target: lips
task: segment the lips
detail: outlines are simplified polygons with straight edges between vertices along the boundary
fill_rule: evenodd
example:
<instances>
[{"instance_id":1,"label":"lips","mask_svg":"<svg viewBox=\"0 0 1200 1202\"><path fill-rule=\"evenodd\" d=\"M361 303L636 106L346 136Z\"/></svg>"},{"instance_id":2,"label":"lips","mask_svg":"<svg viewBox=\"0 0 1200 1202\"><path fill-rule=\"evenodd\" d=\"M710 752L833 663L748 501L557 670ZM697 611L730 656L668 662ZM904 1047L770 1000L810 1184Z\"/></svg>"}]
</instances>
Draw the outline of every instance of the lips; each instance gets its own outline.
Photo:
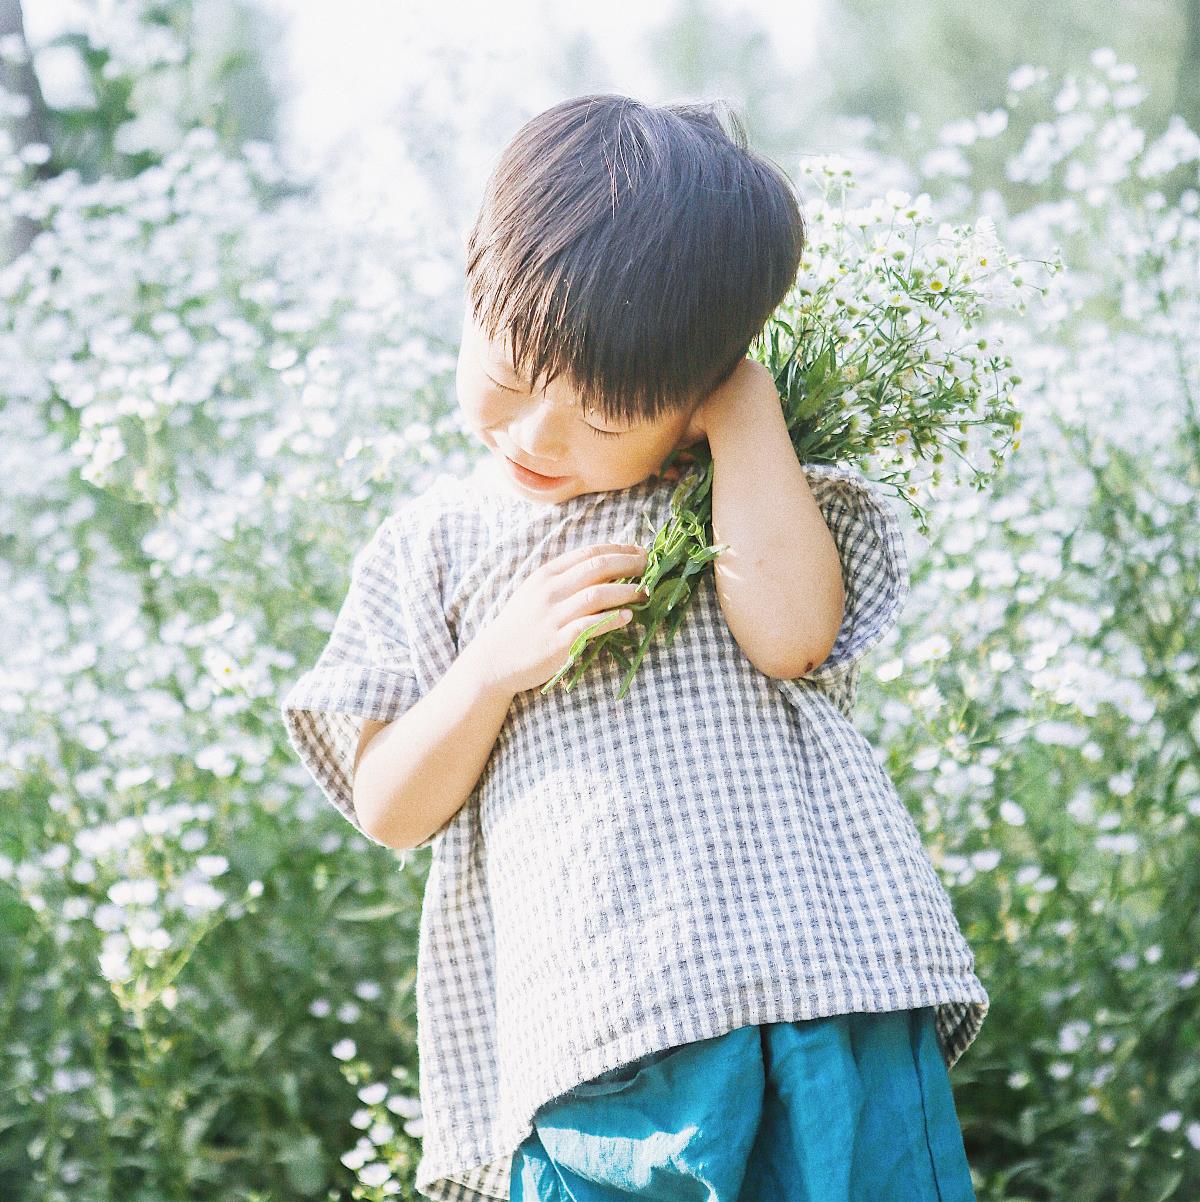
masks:
<instances>
[{"instance_id":1,"label":"lips","mask_svg":"<svg viewBox=\"0 0 1200 1202\"><path fill-rule=\"evenodd\" d=\"M552 477L530 470L508 457L504 456L505 461L511 474L517 482L527 488L538 490L548 490L555 489L567 481L568 477Z\"/></svg>"},{"instance_id":2,"label":"lips","mask_svg":"<svg viewBox=\"0 0 1200 1202\"><path fill-rule=\"evenodd\" d=\"M522 471L546 481L554 481L564 479L567 477L553 476L528 467L518 461L508 459L516 467Z\"/></svg>"}]
</instances>

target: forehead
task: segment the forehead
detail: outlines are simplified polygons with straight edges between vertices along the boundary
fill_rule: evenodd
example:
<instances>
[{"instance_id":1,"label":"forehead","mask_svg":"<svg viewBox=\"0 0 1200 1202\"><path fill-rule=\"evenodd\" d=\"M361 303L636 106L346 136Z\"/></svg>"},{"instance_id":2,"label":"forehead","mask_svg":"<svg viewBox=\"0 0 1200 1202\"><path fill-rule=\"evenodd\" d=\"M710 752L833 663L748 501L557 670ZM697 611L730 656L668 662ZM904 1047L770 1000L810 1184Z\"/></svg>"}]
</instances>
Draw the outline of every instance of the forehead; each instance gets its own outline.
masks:
<instances>
[{"instance_id":1,"label":"forehead","mask_svg":"<svg viewBox=\"0 0 1200 1202\"><path fill-rule=\"evenodd\" d=\"M471 323L476 343L486 352L501 358L510 358L510 347L505 339L494 339L488 335L487 331L480 326Z\"/></svg>"},{"instance_id":2,"label":"forehead","mask_svg":"<svg viewBox=\"0 0 1200 1202\"><path fill-rule=\"evenodd\" d=\"M493 338L468 313L467 326L471 332L471 337L483 359L491 365L505 370L516 377L515 363L510 336L507 332L502 332L500 336ZM555 383L560 388L567 386L565 380L560 380Z\"/></svg>"},{"instance_id":3,"label":"forehead","mask_svg":"<svg viewBox=\"0 0 1200 1202\"><path fill-rule=\"evenodd\" d=\"M511 344L506 337L492 339L482 328L476 327L474 337L480 356L488 365L514 376L518 376Z\"/></svg>"},{"instance_id":4,"label":"forehead","mask_svg":"<svg viewBox=\"0 0 1200 1202\"><path fill-rule=\"evenodd\" d=\"M515 377L523 379L516 370L510 331L504 329L495 337L490 336L486 329L476 320L468 306L465 317L465 325L470 334L471 341L477 346L479 355L490 365L505 371ZM565 377L555 381L555 386L566 391L569 396L574 396Z\"/></svg>"}]
</instances>

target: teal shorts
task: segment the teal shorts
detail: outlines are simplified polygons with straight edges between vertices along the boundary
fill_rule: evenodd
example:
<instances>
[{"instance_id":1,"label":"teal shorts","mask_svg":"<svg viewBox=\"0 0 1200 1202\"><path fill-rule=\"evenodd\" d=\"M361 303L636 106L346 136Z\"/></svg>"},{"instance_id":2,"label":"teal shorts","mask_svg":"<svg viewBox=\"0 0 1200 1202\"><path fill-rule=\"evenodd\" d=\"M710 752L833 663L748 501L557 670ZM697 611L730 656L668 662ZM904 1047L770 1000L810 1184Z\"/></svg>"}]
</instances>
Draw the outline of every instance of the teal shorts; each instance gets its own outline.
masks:
<instances>
[{"instance_id":1,"label":"teal shorts","mask_svg":"<svg viewBox=\"0 0 1200 1202\"><path fill-rule=\"evenodd\" d=\"M657 1051L615 1068L551 1100L533 1116L533 1130L513 1154L509 1202L611 1202L634 1199L680 1202L976 1202L948 1073L938 1046L931 1007L878 1013L851 1013L810 1020L743 1026L706 1040Z\"/></svg>"}]
</instances>

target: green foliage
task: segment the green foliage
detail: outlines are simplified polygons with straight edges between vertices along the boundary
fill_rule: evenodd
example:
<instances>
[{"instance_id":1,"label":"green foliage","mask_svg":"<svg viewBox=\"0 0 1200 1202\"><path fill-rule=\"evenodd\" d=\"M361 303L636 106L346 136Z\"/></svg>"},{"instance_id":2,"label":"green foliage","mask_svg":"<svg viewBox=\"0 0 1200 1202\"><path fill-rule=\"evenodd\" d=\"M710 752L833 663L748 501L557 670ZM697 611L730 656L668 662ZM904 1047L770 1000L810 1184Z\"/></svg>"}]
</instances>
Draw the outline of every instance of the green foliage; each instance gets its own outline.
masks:
<instances>
[{"instance_id":1,"label":"green foliage","mask_svg":"<svg viewBox=\"0 0 1200 1202\"><path fill-rule=\"evenodd\" d=\"M38 49L75 55L83 82L81 94L64 103L43 105L35 117L48 151L43 178L72 169L86 179L135 175L158 162L178 145L189 129L202 125L213 129L223 144L231 148L248 139L271 139L275 133L274 103L263 76L259 49L280 36L277 20L264 9L241 0L126 0L119 6L62 31Z\"/></svg>"},{"instance_id":2,"label":"green foliage","mask_svg":"<svg viewBox=\"0 0 1200 1202\"><path fill-rule=\"evenodd\" d=\"M37 182L9 155L0 170L45 228L1 276L0 580L6 611L0 860L0 1197L26 1202L155 1202L410 1197L420 1142L414 987L424 856L397 857L360 837L319 798L278 723L277 698L325 642L354 553L397 497L468 465L440 331L452 328L459 308L416 287L414 245L346 244L288 190L265 146L228 151L214 131L195 130L143 171ZM1200 1192L1199 717L1198 547L1200 458L1198 139L1182 122L1148 143L1128 119L1128 68L1101 57L1075 100L1023 82L1020 103L1046 120L1008 159L1032 199L1017 213L942 177L914 181L953 228L985 211L1014 255L1067 265L1036 316L970 332L1020 362L1023 445L984 491L930 480L930 541L913 536L914 590L901 625L860 693L860 725L883 755L949 891L993 1001L989 1019L953 1079L979 1198L1121 1202L1192 1198ZM804 338L799 359L789 349L809 300L763 343L799 430L846 405L844 349ZM649 601L669 630L705 557L702 501L680 534L655 534Z\"/></svg>"},{"instance_id":3,"label":"green foliage","mask_svg":"<svg viewBox=\"0 0 1200 1202\"><path fill-rule=\"evenodd\" d=\"M751 346L751 357L765 366L775 381L791 442L801 464L854 463L892 489L916 513L922 533L928 532L928 513L916 500L927 464L933 487L941 484L946 450L967 465L971 486L982 490L995 475L1020 423L1011 395L1020 378L997 342L970 332L986 318L994 331L1008 311L1024 314L1022 265L1010 262L989 220L955 228L943 222L934 238L921 238L933 221L926 194L915 199L900 191L855 207L852 170L834 159L803 163L802 173L815 180L822 194L807 212L808 246L796 283ZM579 634L562 669L542 687L543 694L569 675L568 690L597 656L608 651L625 672L617 698L624 698L639 664L665 623L668 646L683 619L697 577L724 547L710 545L712 458L706 444L682 451L693 464L671 498L671 516L654 535L642 584L649 598L633 606L634 622L613 629L606 617ZM972 426L1008 441L988 446L989 466L981 469L965 455ZM1051 276L1063 266L1057 257L1046 265ZM667 467L681 460L679 450L668 459Z\"/></svg>"}]
</instances>

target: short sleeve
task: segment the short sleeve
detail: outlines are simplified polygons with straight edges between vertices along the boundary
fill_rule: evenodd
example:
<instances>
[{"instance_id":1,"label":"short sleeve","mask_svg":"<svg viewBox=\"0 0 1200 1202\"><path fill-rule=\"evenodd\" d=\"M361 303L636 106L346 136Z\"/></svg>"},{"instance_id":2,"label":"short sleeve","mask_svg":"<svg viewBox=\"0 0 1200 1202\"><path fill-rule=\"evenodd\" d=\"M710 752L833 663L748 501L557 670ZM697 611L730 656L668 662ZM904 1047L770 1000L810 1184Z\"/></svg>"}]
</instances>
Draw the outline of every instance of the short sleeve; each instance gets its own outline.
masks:
<instances>
[{"instance_id":1,"label":"short sleeve","mask_svg":"<svg viewBox=\"0 0 1200 1202\"><path fill-rule=\"evenodd\" d=\"M847 712L853 703L860 661L897 623L910 588L909 567L902 529L895 511L880 490L849 465L807 465L803 467L815 500L831 532L841 560L845 599L843 621L827 659L798 679L816 683Z\"/></svg>"},{"instance_id":2,"label":"short sleeve","mask_svg":"<svg viewBox=\"0 0 1200 1202\"><path fill-rule=\"evenodd\" d=\"M455 654L454 641L441 610L436 561L432 562L428 536L421 540L407 510L386 517L353 560L349 586L328 640L313 667L296 680L282 700L281 711L290 742L325 797L364 835L352 802L354 758L364 719L390 721L402 715L444 674ZM440 831L416 846L427 846Z\"/></svg>"}]
</instances>

